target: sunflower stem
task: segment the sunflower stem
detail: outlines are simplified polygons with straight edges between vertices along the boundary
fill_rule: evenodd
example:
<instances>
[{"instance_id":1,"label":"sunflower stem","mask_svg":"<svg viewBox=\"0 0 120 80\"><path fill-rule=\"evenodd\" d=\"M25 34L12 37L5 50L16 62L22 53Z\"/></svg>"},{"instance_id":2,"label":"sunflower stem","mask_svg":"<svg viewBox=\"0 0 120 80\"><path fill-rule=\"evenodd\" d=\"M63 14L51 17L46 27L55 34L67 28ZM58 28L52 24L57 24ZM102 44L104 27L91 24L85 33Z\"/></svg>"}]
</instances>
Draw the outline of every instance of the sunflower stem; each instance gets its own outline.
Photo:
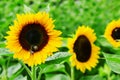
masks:
<instances>
[{"instance_id":1,"label":"sunflower stem","mask_svg":"<svg viewBox=\"0 0 120 80\"><path fill-rule=\"evenodd\" d=\"M74 68L75 67L71 66L71 80L74 80Z\"/></svg>"},{"instance_id":2,"label":"sunflower stem","mask_svg":"<svg viewBox=\"0 0 120 80\"><path fill-rule=\"evenodd\" d=\"M41 78L42 72L42 68L40 67L39 66L40 70L38 77L38 80L42 79Z\"/></svg>"},{"instance_id":3,"label":"sunflower stem","mask_svg":"<svg viewBox=\"0 0 120 80\"><path fill-rule=\"evenodd\" d=\"M36 70L34 65L32 68L32 80L36 80Z\"/></svg>"},{"instance_id":4,"label":"sunflower stem","mask_svg":"<svg viewBox=\"0 0 120 80\"><path fill-rule=\"evenodd\" d=\"M9 79L7 77L7 73L6 75L7 71L7 70L5 66L6 65L3 65L3 69L4 73L3 71L3 77L1 77L5 80Z\"/></svg>"},{"instance_id":5,"label":"sunflower stem","mask_svg":"<svg viewBox=\"0 0 120 80\"><path fill-rule=\"evenodd\" d=\"M32 74L30 70L24 63L20 62L23 66L27 72L30 77L32 78Z\"/></svg>"}]
</instances>

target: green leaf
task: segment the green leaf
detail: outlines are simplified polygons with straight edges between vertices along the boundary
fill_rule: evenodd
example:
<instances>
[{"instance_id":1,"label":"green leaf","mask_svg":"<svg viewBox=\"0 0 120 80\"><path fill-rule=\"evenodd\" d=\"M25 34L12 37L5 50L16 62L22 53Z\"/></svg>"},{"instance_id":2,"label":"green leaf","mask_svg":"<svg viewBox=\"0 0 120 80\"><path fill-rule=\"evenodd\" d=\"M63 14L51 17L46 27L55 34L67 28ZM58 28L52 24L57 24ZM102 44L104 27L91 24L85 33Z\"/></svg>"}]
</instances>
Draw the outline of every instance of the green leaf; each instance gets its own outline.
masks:
<instances>
[{"instance_id":1,"label":"green leaf","mask_svg":"<svg viewBox=\"0 0 120 80\"><path fill-rule=\"evenodd\" d=\"M120 75L113 75L112 78L114 78L110 80L120 80Z\"/></svg>"},{"instance_id":2,"label":"green leaf","mask_svg":"<svg viewBox=\"0 0 120 80\"><path fill-rule=\"evenodd\" d=\"M23 77L25 76L19 75L18 77L13 80L27 80L27 76Z\"/></svg>"},{"instance_id":3,"label":"green leaf","mask_svg":"<svg viewBox=\"0 0 120 80\"><path fill-rule=\"evenodd\" d=\"M5 42L0 42L0 48L4 48L5 46Z\"/></svg>"},{"instance_id":4,"label":"green leaf","mask_svg":"<svg viewBox=\"0 0 120 80\"><path fill-rule=\"evenodd\" d=\"M53 56L48 57L45 63L46 64L41 64L40 67L43 68L49 65L54 64L61 64L67 61L68 61L68 60L70 56L71 55L67 52L58 52L52 55Z\"/></svg>"},{"instance_id":5,"label":"green leaf","mask_svg":"<svg viewBox=\"0 0 120 80\"><path fill-rule=\"evenodd\" d=\"M120 55L116 54L111 54L103 53L103 54L105 57L106 61L108 65L111 69L113 72L120 74Z\"/></svg>"},{"instance_id":6,"label":"green leaf","mask_svg":"<svg viewBox=\"0 0 120 80\"><path fill-rule=\"evenodd\" d=\"M103 66L99 68L99 74L102 78L102 76L106 76L111 74L111 70L109 66L106 64L105 63L103 68Z\"/></svg>"},{"instance_id":7,"label":"green leaf","mask_svg":"<svg viewBox=\"0 0 120 80\"><path fill-rule=\"evenodd\" d=\"M22 66L18 63L18 64L13 65L8 68L8 77L10 77L14 74L20 69L21 69Z\"/></svg>"},{"instance_id":8,"label":"green leaf","mask_svg":"<svg viewBox=\"0 0 120 80\"><path fill-rule=\"evenodd\" d=\"M79 79L80 80L105 80L98 75L93 75L91 76L84 76Z\"/></svg>"},{"instance_id":9,"label":"green leaf","mask_svg":"<svg viewBox=\"0 0 120 80\"><path fill-rule=\"evenodd\" d=\"M49 12L50 10L50 4L48 4L46 8L46 12Z\"/></svg>"},{"instance_id":10,"label":"green leaf","mask_svg":"<svg viewBox=\"0 0 120 80\"><path fill-rule=\"evenodd\" d=\"M105 39L104 35L100 35L102 36L99 36L97 41L98 41L101 46L106 47L112 47L112 45Z\"/></svg>"},{"instance_id":11,"label":"green leaf","mask_svg":"<svg viewBox=\"0 0 120 80\"><path fill-rule=\"evenodd\" d=\"M45 64L41 64L40 66L41 70L41 72L47 74L45 73L56 72L62 72L66 74L67 73L65 69L65 65L61 63L67 62L70 56L71 55L67 52L58 52L54 54L50 57L46 59L48 60L46 60Z\"/></svg>"},{"instance_id":12,"label":"green leaf","mask_svg":"<svg viewBox=\"0 0 120 80\"><path fill-rule=\"evenodd\" d=\"M18 77L21 78L19 77L21 73L24 69L24 67L20 69L9 78L11 80L13 80ZM22 80L23 80L23 79L22 78Z\"/></svg>"},{"instance_id":13,"label":"green leaf","mask_svg":"<svg viewBox=\"0 0 120 80\"><path fill-rule=\"evenodd\" d=\"M0 57L0 65L5 65L6 59L4 59L1 55Z\"/></svg>"},{"instance_id":14,"label":"green leaf","mask_svg":"<svg viewBox=\"0 0 120 80\"><path fill-rule=\"evenodd\" d=\"M2 65L0 65L0 75L2 73L3 69Z\"/></svg>"},{"instance_id":15,"label":"green leaf","mask_svg":"<svg viewBox=\"0 0 120 80\"><path fill-rule=\"evenodd\" d=\"M70 80L69 76L62 74L45 74L46 76L46 80Z\"/></svg>"},{"instance_id":16,"label":"green leaf","mask_svg":"<svg viewBox=\"0 0 120 80\"><path fill-rule=\"evenodd\" d=\"M50 57L48 59L47 57L46 63L53 63L51 64L56 63L60 63L64 62L64 60L68 59L70 56L71 55L67 52L58 52L54 54Z\"/></svg>"},{"instance_id":17,"label":"green leaf","mask_svg":"<svg viewBox=\"0 0 120 80\"><path fill-rule=\"evenodd\" d=\"M0 56L12 56L14 54L7 49L5 48L0 48Z\"/></svg>"},{"instance_id":18,"label":"green leaf","mask_svg":"<svg viewBox=\"0 0 120 80\"><path fill-rule=\"evenodd\" d=\"M117 48L113 47L105 38L103 35L101 37L100 35L96 42L98 45L99 46L101 47L101 50L107 53L110 52L108 53L115 54L113 53L117 54L120 54L120 48L119 47Z\"/></svg>"},{"instance_id":19,"label":"green leaf","mask_svg":"<svg viewBox=\"0 0 120 80\"><path fill-rule=\"evenodd\" d=\"M55 72L58 71L65 72L65 66L62 64L52 64L47 66L42 70L42 74L43 73Z\"/></svg>"},{"instance_id":20,"label":"green leaf","mask_svg":"<svg viewBox=\"0 0 120 80\"><path fill-rule=\"evenodd\" d=\"M34 10L33 10L29 7L26 5L24 5L24 12L27 13L35 13Z\"/></svg>"}]
</instances>

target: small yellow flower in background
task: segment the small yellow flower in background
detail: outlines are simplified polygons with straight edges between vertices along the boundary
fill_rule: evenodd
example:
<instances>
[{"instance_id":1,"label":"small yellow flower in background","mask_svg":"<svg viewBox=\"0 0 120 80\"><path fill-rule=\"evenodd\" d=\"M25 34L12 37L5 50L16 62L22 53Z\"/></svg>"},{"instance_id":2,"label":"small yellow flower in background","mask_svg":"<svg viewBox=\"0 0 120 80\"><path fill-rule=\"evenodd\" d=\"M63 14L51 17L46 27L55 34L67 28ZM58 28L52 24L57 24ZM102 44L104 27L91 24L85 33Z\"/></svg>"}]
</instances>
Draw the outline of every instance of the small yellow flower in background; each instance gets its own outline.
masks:
<instances>
[{"instance_id":1,"label":"small yellow flower in background","mask_svg":"<svg viewBox=\"0 0 120 80\"><path fill-rule=\"evenodd\" d=\"M70 58L70 60L72 64L72 66L76 66L77 69L81 69L79 70L84 73L86 69L91 70L92 66L94 68L97 64L98 63L99 53L100 48L94 45L94 43L96 39L95 33L92 32L94 32L91 28L84 26L79 26L74 37L73 38L69 38L68 41L68 45L69 51L72 55Z\"/></svg>"},{"instance_id":2,"label":"small yellow flower in background","mask_svg":"<svg viewBox=\"0 0 120 80\"><path fill-rule=\"evenodd\" d=\"M6 36L7 42L7 48L8 48L15 53L14 56L14 58L17 58L30 66L36 65L39 64L44 63L47 57L51 55L52 55L53 51L54 52L59 50L57 48L61 46L61 37L59 37L61 33L62 32L53 29L54 27L53 21L52 18L49 18L49 14L45 12L39 12L35 14L31 13L28 13L19 15L18 13L17 18L18 19L14 21L14 25L9 27L10 29L11 30L7 32L8 34L7 38Z\"/></svg>"},{"instance_id":3,"label":"small yellow flower in background","mask_svg":"<svg viewBox=\"0 0 120 80\"><path fill-rule=\"evenodd\" d=\"M104 35L109 42L115 47L120 47L120 20L116 20L118 21L113 21L108 24L105 31Z\"/></svg>"}]
</instances>

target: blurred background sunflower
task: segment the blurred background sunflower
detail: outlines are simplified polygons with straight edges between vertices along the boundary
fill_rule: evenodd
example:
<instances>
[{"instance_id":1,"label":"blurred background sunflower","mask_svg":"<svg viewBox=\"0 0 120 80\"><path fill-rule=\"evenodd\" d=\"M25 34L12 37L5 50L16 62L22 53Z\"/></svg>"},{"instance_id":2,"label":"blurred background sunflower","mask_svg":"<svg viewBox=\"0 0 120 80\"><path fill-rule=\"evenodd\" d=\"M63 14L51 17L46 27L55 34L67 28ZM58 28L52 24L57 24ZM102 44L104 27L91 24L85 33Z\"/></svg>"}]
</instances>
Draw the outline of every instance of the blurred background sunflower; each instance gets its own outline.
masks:
<instances>
[{"instance_id":1,"label":"blurred background sunflower","mask_svg":"<svg viewBox=\"0 0 120 80\"><path fill-rule=\"evenodd\" d=\"M115 47L120 47L120 20L116 20L118 21L113 21L108 24L105 31L104 35L109 42Z\"/></svg>"},{"instance_id":2,"label":"blurred background sunflower","mask_svg":"<svg viewBox=\"0 0 120 80\"><path fill-rule=\"evenodd\" d=\"M98 62L99 54L99 52L100 48L95 45L94 44L95 40L97 39L95 34L94 31L95 30L93 30L87 26L79 26L77 30L76 31L75 36L73 38L69 38L68 41L68 48L71 50L69 50L72 55L70 59L73 66L76 66L76 68L81 70L81 72L85 73L86 69L91 70L92 67L95 67Z\"/></svg>"}]
</instances>

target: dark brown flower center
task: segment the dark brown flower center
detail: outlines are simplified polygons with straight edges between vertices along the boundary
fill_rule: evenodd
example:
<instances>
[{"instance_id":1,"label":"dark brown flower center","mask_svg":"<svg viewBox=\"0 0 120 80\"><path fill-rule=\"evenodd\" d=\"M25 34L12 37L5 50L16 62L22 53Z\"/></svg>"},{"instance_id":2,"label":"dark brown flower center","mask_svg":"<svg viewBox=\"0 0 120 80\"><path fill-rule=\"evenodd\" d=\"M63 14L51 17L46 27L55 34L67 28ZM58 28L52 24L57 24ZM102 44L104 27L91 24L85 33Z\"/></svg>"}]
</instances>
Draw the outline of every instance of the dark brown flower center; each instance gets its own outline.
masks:
<instances>
[{"instance_id":1,"label":"dark brown flower center","mask_svg":"<svg viewBox=\"0 0 120 80\"><path fill-rule=\"evenodd\" d=\"M81 62L85 62L88 61L91 55L91 45L87 37L83 35L82 35L78 37L74 44L74 47L73 48L76 55L77 60Z\"/></svg>"},{"instance_id":2,"label":"dark brown flower center","mask_svg":"<svg viewBox=\"0 0 120 80\"><path fill-rule=\"evenodd\" d=\"M111 35L114 40L118 41L120 38L120 28L116 27L115 30L114 28Z\"/></svg>"},{"instance_id":3,"label":"dark brown flower center","mask_svg":"<svg viewBox=\"0 0 120 80\"><path fill-rule=\"evenodd\" d=\"M28 24L24 26L20 33L19 38L19 43L21 44L22 48L26 50L31 52L32 53L39 51L48 43L48 40L49 38L45 29L43 26L37 23L31 23L33 24Z\"/></svg>"}]
</instances>

